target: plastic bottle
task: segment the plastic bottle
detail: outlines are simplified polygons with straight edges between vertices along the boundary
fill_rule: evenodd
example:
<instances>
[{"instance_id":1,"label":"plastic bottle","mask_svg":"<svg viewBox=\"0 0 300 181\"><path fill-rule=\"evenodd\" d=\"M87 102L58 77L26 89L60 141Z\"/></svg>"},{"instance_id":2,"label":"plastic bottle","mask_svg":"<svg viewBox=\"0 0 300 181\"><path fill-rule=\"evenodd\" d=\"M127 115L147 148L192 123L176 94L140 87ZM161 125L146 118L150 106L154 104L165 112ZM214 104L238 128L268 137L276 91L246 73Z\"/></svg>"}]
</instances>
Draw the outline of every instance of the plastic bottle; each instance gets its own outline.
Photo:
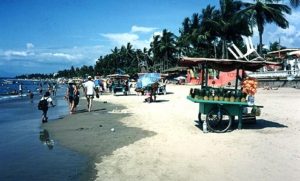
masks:
<instances>
[{"instance_id":1,"label":"plastic bottle","mask_svg":"<svg viewBox=\"0 0 300 181\"><path fill-rule=\"evenodd\" d=\"M250 95L249 94L247 102L249 106L250 104L251 106L254 105L254 96Z\"/></svg>"},{"instance_id":2,"label":"plastic bottle","mask_svg":"<svg viewBox=\"0 0 300 181\"><path fill-rule=\"evenodd\" d=\"M204 133L208 133L207 126L207 124L205 120L203 123L203 131Z\"/></svg>"}]
</instances>

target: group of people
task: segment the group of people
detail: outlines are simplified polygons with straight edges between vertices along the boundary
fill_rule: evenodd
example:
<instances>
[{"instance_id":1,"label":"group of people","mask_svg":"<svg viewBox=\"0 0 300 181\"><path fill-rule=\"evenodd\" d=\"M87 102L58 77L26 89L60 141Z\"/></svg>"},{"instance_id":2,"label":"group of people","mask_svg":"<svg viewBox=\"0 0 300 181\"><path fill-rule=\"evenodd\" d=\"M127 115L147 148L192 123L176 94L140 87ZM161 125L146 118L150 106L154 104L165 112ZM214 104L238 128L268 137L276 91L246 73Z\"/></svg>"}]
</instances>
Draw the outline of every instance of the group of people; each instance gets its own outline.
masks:
<instances>
[{"instance_id":1,"label":"group of people","mask_svg":"<svg viewBox=\"0 0 300 181\"><path fill-rule=\"evenodd\" d=\"M101 87L101 83L98 82L98 84L93 81L91 76L88 76L88 80L81 85L76 85L76 84L73 80L69 80L68 82L68 86L66 91L65 98L68 101L69 105L70 114L74 114L76 111L77 105L79 104L80 96L80 92L79 90L81 86L83 88L83 92L86 98L87 102L87 109L90 113L92 109L92 105L95 94L98 99L99 97L99 93L104 90L102 86ZM50 91L47 91L44 95L40 100L39 104L43 102L47 105L43 107L39 105L39 109L42 111L42 122L44 123L48 121L47 113L49 105L53 107L55 106L53 103L52 99L50 96ZM156 100L156 92L158 88L158 84L155 83L150 86L145 90L146 94L146 97L145 102L152 102Z\"/></svg>"},{"instance_id":2,"label":"group of people","mask_svg":"<svg viewBox=\"0 0 300 181\"><path fill-rule=\"evenodd\" d=\"M70 114L72 114L76 112L76 108L79 102L80 96L79 86L75 84L74 80L69 80L68 83L67 91L66 92L65 99L68 101L69 105ZM92 108L92 101L94 97L95 93L97 96L99 92L97 91L96 86L91 76L88 76L88 80L84 83L82 85L84 91L83 91L86 97L87 101L87 107L89 112L91 112ZM53 107L55 106L52 99L50 95L51 95L49 91L47 91L40 100L39 103L38 107L42 112L42 121L43 123L47 122L48 119L47 114L49 106L49 105Z\"/></svg>"},{"instance_id":3,"label":"group of people","mask_svg":"<svg viewBox=\"0 0 300 181\"><path fill-rule=\"evenodd\" d=\"M70 114L72 114L76 112L76 108L79 102L79 98L80 94L79 89L80 87L75 84L72 80L69 80L65 98L69 101L69 104ZM91 112L92 106L92 101L94 97L95 93L98 98L99 96L99 88L98 90L94 81L93 81L91 76L88 76L88 80L84 83L82 85L86 99L87 99L87 107L89 112Z\"/></svg>"}]
</instances>

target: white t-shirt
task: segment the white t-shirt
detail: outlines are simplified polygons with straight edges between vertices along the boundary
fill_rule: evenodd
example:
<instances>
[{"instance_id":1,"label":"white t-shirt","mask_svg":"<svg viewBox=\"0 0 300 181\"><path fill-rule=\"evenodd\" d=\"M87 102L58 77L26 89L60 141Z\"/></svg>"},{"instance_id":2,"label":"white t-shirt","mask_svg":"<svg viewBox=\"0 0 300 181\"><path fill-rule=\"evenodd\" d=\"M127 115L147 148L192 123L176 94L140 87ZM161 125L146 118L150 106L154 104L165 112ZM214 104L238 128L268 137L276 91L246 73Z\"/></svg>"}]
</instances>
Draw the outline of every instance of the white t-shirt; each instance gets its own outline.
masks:
<instances>
[{"instance_id":1,"label":"white t-shirt","mask_svg":"<svg viewBox=\"0 0 300 181\"><path fill-rule=\"evenodd\" d=\"M41 100L42 100L46 99L48 103L51 103L52 102L52 98L50 97L42 97Z\"/></svg>"},{"instance_id":2,"label":"white t-shirt","mask_svg":"<svg viewBox=\"0 0 300 181\"><path fill-rule=\"evenodd\" d=\"M92 81L90 80L86 82L85 81L84 86L86 90L86 94L89 95L94 95L94 93L95 83Z\"/></svg>"}]
</instances>

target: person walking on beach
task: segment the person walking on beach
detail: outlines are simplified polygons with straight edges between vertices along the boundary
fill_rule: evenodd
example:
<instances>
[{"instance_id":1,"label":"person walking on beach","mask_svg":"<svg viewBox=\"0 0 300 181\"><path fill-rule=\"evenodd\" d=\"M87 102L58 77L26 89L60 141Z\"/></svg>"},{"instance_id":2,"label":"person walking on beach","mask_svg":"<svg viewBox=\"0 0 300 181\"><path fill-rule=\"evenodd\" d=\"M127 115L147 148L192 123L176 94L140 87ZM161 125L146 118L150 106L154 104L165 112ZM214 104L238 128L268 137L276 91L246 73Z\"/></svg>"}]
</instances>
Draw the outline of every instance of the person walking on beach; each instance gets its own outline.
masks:
<instances>
[{"instance_id":1,"label":"person walking on beach","mask_svg":"<svg viewBox=\"0 0 300 181\"><path fill-rule=\"evenodd\" d=\"M70 114L73 114L74 112L74 105L75 93L74 95L75 89L75 85L73 84L73 80L69 80L68 83L68 87L66 93L66 99L68 100L69 106Z\"/></svg>"},{"instance_id":2,"label":"person walking on beach","mask_svg":"<svg viewBox=\"0 0 300 181\"><path fill-rule=\"evenodd\" d=\"M75 83L74 88L74 107L73 111L76 112L77 105L79 104L80 94L79 90L77 85Z\"/></svg>"},{"instance_id":3,"label":"person walking on beach","mask_svg":"<svg viewBox=\"0 0 300 181\"><path fill-rule=\"evenodd\" d=\"M19 85L19 95L22 96L23 92L23 86L21 82Z\"/></svg>"},{"instance_id":4,"label":"person walking on beach","mask_svg":"<svg viewBox=\"0 0 300 181\"><path fill-rule=\"evenodd\" d=\"M95 84L92 80L92 77L90 76L88 76L88 81L83 84L85 96L86 96L87 102L88 111L91 112L92 105L92 101L94 97L95 88Z\"/></svg>"},{"instance_id":5,"label":"person walking on beach","mask_svg":"<svg viewBox=\"0 0 300 181\"><path fill-rule=\"evenodd\" d=\"M28 90L28 96L30 100L31 103L33 103L33 99L34 95L32 92L33 91Z\"/></svg>"},{"instance_id":6,"label":"person walking on beach","mask_svg":"<svg viewBox=\"0 0 300 181\"><path fill-rule=\"evenodd\" d=\"M53 83L53 89L52 87L53 95L54 96L56 96L57 87L55 86L57 86L56 83Z\"/></svg>"},{"instance_id":7,"label":"person walking on beach","mask_svg":"<svg viewBox=\"0 0 300 181\"><path fill-rule=\"evenodd\" d=\"M42 83L40 81L38 90L40 95L42 95L43 90Z\"/></svg>"},{"instance_id":8,"label":"person walking on beach","mask_svg":"<svg viewBox=\"0 0 300 181\"><path fill-rule=\"evenodd\" d=\"M47 113L48 111L48 107L49 103L53 108L55 106L52 101L52 98L50 96L50 92L47 91L44 95L40 100L39 104L38 105L38 109L42 111L42 122L45 123L48 121Z\"/></svg>"}]
</instances>

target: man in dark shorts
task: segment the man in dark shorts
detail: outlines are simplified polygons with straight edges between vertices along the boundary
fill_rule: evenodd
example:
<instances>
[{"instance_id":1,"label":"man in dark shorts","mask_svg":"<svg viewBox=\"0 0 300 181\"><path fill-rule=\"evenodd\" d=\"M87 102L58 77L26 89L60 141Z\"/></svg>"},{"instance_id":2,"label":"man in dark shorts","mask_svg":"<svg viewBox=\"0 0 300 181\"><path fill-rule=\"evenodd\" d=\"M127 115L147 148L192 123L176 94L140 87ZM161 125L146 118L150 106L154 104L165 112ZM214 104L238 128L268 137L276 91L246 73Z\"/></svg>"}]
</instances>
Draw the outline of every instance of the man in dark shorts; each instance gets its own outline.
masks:
<instances>
[{"instance_id":1,"label":"man in dark shorts","mask_svg":"<svg viewBox=\"0 0 300 181\"><path fill-rule=\"evenodd\" d=\"M88 111L91 112L92 105L92 101L94 97L95 89L95 84L92 80L92 77L90 76L88 76L88 81L83 84L84 88L84 90L86 97L87 101Z\"/></svg>"}]
</instances>

